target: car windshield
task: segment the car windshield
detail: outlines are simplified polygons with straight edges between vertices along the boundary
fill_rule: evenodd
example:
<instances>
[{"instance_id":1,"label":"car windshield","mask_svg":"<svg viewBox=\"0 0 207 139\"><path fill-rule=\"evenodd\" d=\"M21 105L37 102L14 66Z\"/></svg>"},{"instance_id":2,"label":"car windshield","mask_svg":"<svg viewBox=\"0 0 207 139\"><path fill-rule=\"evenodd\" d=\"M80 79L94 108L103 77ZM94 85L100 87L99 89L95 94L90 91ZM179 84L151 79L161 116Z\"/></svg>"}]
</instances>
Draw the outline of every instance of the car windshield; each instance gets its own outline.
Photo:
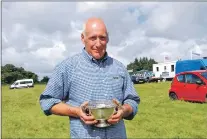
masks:
<instances>
[{"instance_id":1,"label":"car windshield","mask_svg":"<svg viewBox=\"0 0 207 139\"><path fill-rule=\"evenodd\" d=\"M206 80L207 78L207 72L202 72L201 74Z\"/></svg>"}]
</instances>

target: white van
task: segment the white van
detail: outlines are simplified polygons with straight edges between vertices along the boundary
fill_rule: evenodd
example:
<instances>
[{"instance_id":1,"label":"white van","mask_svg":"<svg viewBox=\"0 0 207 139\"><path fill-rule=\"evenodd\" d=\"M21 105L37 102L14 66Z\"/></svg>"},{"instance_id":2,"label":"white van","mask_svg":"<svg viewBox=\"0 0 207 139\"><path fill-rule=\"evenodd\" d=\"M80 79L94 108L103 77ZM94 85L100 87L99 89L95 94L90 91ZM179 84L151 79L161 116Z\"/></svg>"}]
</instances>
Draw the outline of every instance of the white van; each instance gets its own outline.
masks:
<instances>
[{"instance_id":1,"label":"white van","mask_svg":"<svg viewBox=\"0 0 207 139\"><path fill-rule=\"evenodd\" d=\"M34 87L34 84L33 79L21 79L23 80L19 80L15 81L11 86L10 84L10 89L24 88Z\"/></svg>"}]
</instances>

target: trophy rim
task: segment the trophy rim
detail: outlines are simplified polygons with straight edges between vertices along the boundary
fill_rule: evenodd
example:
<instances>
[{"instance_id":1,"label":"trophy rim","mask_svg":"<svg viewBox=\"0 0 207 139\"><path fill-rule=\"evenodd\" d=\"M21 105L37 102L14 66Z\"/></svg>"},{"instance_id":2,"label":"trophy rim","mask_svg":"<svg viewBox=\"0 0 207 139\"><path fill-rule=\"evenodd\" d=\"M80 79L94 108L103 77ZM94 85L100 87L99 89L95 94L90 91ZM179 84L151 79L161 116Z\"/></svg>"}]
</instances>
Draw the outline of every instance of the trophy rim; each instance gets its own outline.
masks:
<instances>
[{"instance_id":1,"label":"trophy rim","mask_svg":"<svg viewBox=\"0 0 207 139\"><path fill-rule=\"evenodd\" d=\"M88 106L88 107L93 109L94 107L95 109L102 108L115 108L116 106L113 102L112 100L106 100L102 99L104 100L93 100L89 101Z\"/></svg>"}]
</instances>

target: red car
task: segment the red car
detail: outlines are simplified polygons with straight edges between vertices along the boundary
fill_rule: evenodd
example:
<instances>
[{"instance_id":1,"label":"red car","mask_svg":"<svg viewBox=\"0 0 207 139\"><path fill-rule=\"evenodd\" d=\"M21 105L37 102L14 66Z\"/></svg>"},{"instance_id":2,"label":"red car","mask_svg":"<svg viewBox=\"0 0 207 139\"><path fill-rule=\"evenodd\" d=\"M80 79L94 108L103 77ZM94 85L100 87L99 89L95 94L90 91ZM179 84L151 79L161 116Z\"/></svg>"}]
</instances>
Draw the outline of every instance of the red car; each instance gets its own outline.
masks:
<instances>
[{"instance_id":1,"label":"red car","mask_svg":"<svg viewBox=\"0 0 207 139\"><path fill-rule=\"evenodd\" d=\"M203 102L207 102L207 70L199 70L197 71L191 71L179 73L174 77L172 83L171 82L171 87L169 90L169 97L173 100L179 100L194 101Z\"/></svg>"}]
</instances>

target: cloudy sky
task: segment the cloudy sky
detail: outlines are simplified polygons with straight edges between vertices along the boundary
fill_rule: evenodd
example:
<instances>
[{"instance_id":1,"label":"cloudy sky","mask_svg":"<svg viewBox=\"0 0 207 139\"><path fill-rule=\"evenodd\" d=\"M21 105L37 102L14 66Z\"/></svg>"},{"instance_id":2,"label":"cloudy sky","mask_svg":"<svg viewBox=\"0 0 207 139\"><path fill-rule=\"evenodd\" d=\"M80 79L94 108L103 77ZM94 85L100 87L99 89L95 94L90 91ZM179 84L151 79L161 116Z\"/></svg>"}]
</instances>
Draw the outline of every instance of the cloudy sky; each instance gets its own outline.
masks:
<instances>
[{"instance_id":1,"label":"cloudy sky","mask_svg":"<svg viewBox=\"0 0 207 139\"><path fill-rule=\"evenodd\" d=\"M126 2L67 2L2 2L2 64L11 63L18 67L22 67L39 75L40 79L43 76L49 76L56 65L64 59L82 51L83 45L80 40L80 34L82 30L82 26L85 20L90 17L101 17L105 22L109 32L110 41L107 47L109 53L112 57L116 58L126 65L138 58L144 56L154 58L157 62L162 62L165 54L172 60L183 59L188 59L191 57L190 50L202 53L201 56L207 56L207 14L206 16L207 3L197 2L198 3L183 2L179 3L149 2L134 2L130 3ZM194 55L193 58L199 58Z\"/></svg>"}]
</instances>

